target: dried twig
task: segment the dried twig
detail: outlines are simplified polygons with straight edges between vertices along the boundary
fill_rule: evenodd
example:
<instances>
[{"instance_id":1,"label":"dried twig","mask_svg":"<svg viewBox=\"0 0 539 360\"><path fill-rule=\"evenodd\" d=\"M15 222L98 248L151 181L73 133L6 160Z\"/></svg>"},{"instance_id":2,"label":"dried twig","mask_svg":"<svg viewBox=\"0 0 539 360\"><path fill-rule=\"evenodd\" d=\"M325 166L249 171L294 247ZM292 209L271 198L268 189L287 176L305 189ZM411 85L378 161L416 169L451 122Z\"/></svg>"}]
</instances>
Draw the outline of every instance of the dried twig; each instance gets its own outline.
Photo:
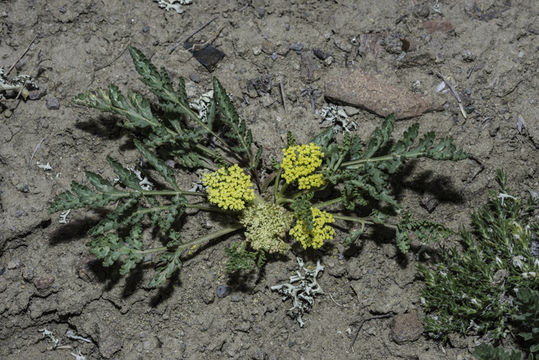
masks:
<instances>
[{"instance_id":1,"label":"dried twig","mask_svg":"<svg viewBox=\"0 0 539 360\"><path fill-rule=\"evenodd\" d=\"M198 51L206 47L211 44L217 39L224 28L224 26L223 26L217 30L211 38L210 36L210 40L204 42L199 44L194 44L190 47L185 50L192 52Z\"/></svg>"},{"instance_id":2,"label":"dried twig","mask_svg":"<svg viewBox=\"0 0 539 360\"><path fill-rule=\"evenodd\" d=\"M436 71L436 75L444 81L444 82L449 88L452 93L455 97L458 103L459 108L465 120L466 118L467 120L467 115L465 110L462 104L462 101L458 93L452 83L445 77L440 73Z\"/></svg>"},{"instance_id":3,"label":"dried twig","mask_svg":"<svg viewBox=\"0 0 539 360\"><path fill-rule=\"evenodd\" d=\"M189 40L195 35L199 32L201 31L218 18L216 17L214 17L204 24L182 41L177 42L169 51L169 54L173 54L171 53L179 46L183 44Z\"/></svg>"},{"instance_id":4,"label":"dried twig","mask_svg":"<svg viewBox=\"0 0 539 360\"><path fill-rule=\"evenodd\" d=\"M35 147L28 164L28 167L30 167L33 159L35 155L39 149L44 140L45 140L46 136L45 135Z\"/></svg>"},{"instance_id":5,"label":"dried twig","mask_svg":"<svg viewBox=\"0 0 539 360\"><path fill-rule=\"evenodd\" d=\"M310 86L301 91L301 95L309 97L311 101L311 106L313 114L317 113L316 112L316 106L315 108L316 102L316 98L320 95L321 91Z\"/></svg>"},{"instance_id":6,"label":"dried twig","mask_svg":"<svg viewBox=\"0 0 539 360\"><path fill-rule=\"evenodd\" d=\"M25 55L29 50L31 46L37 38L37 35L36 35L24 51L18 58L11 66L7 71L5 75L7 76L13 69L16 65Z\"/></svg>"},{"instance_id":7,"label":"dried twig","mask_svg":"<svg viewBox=\"0 0 539 360\"><path fill-rule=\"evenodd\" d=\"M120 53L109 62L106 64L100 67L95 68L94 71L95 72L99 71L110 66L114 63L125 53L128 48L128 46L126 46Z\"/></svg>"},{"instance_id":8,"label":"dried twig","mask_svg":"<svg viewBox=\"0 0 539 360\"><path fill-rule=\"evenodd\" d=\"M387 318L391 317L393 316L392 312L387 314L377 315L367 318L364 319L358 322L353 323L353 325L358 324L358 328L355 335L353 340L350 346L350 350L353 350L353 347L358 337L359 333L365 322L376 319Z\"/></svg>"},{"instance_id":9,"label":"dried twig","mask_svg":"<svg viewBox=\"0 0 539 360\"><path fill-rule=\"evenodd\" d=\"M345 308L349 308L348 307L347 305L340 304L336 302L331 294L332 293L328 293L328 294L330 298L337 306Z\"/></svg>"}]
</instances>

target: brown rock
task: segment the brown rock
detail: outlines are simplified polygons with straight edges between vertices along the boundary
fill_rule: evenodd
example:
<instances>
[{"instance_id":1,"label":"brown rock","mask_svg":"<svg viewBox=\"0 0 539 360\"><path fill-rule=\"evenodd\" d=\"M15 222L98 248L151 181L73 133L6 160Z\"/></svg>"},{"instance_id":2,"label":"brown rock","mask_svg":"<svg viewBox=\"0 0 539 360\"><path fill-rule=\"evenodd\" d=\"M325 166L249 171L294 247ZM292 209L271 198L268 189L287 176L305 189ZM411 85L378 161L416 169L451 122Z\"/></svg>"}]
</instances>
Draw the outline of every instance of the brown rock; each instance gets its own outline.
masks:
<instances>
[{"instance_id":1,"label":"brown rock","mask_svg":"<svg viewBox=\"0 0 539 360\"><path fill-rule=\"evenodd\" d=\"M399 344L403 344L408 342L412 342L418 340L423 332L423 326L416 312L411 312L409 313L396 315L393 319L391 326L391 334L393 341Z\"/></svg>"},{"instance_id":2,"label":"brown rock","mask_svg":"<svg viewBox=\"0 0 539 360\"><path fill-rule=\"evenodd\" d=\"M444 20L431 20L423 23L423 26L426 31L430 33L439 32L449 32L453 30L454 30L454 26L449 22Z\"/></svg>"},{"instance_id":3,"label":"brown rock","mask_svg":"<svg viewBox=\"0 0 539 360\"><path fill-rule=\"evenodd\" d=\"M55 279L53 276L49 275L44 275L34 279L34 283L35 287L39 290L43 290L47 289L52 286L53 282L54 284Z\"/></svg>"},{"instance_id":4,"label":"brown rock","mask_svg":"<svg viewBox=\"0 0 539 360\"><path fill-rule=\"evenodd\" d=\"M325 80L325 96L330 99L349 105L359 107L374 113L380 116L385 117L394 112L397 119L401 119L419 116L426 112L442 110L442 103L436 103L433 99L422 97L405 89L394 86L388 82L382 80L358 70L350 71L346 69L339 69L328 74Z\"/></svg>"}]
</instances>

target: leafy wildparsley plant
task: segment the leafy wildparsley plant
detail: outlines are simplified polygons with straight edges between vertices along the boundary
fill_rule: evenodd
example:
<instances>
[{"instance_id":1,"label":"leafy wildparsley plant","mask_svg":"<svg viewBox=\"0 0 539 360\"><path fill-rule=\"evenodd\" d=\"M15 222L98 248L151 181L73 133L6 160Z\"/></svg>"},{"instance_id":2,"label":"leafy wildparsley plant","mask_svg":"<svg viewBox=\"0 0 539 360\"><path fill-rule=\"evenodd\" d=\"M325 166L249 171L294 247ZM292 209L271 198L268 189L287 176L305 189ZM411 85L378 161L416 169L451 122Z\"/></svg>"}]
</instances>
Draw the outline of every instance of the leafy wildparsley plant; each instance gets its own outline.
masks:
<instances>
[{"instance_id":1,"label":"leafy wildparsley plant","mask_svg":"<svg viewBox=\"0 0 539 360\"><path fill-rule=\"evenodd\" d=\"M239 117L230 98L217 79L213 79L213 97L204 116L199 116L190 105L182 78L175 87L166 70L157 68L137 49L130 47L130 52L141 81L149 87L158 100L156 107L137 92L129 91L126 97L116 85L79 95L73 100L77 104L121 116L123 120L119 125L133 131L136 136L135 144L145 161L161 178L155 185L141 182L138 174L111 157L106 158L117 176L120 187L97 174L85 172L89 186L73 182L70 191L60 194L50 207L51 213L79 208L108 210L108 215L90 230L89 250L108 267L116 262L121 264L120 273L126 274L139 264L147 254L160 254L150 286L162 285L180 266L185 253L237 231L243 231L244 240L232 244L227 250L229 272L263 265L268 255L290 251L293 238L305 248L319 248L334 237L335 231L332 225L338 221L357 222L361 228L350 233L346 241L351 244L359 237L366 225L381 224L393 227L397 234L397 245L405 253L409 248L409 234L415 233L422 239L430 228L442 233L446 229L426 221L416 221L407 216L391 225L387 216L399 214L399 207L388 182L407 159L461 160L466 155L454 146L450 137L436 141L434 132L428 133L418 140L418 124L412 125L398 142L391 139L395 119L390 115L365 144L356 134L347 133L341 142L337 142L332 129L325 130L307 144L297 144L292 134L288 134L288 142L281 163L274 163L271 175L260 178L262 148L258 147L245 121ZM226 215L226 225L197 239L184 239L181 234L182 219L189 215L188 208ZM163 159L173 159L179 167L187 170L206 169L210 171L200 179L206 191L198 192L181 189L176 182L176 170ZM165 246L158 246L145 240L143 234L149 229L154 229L153 234L159 234ZM357 217L366 209L373 211L369 217Z\"/></svg>"}]
</instances>

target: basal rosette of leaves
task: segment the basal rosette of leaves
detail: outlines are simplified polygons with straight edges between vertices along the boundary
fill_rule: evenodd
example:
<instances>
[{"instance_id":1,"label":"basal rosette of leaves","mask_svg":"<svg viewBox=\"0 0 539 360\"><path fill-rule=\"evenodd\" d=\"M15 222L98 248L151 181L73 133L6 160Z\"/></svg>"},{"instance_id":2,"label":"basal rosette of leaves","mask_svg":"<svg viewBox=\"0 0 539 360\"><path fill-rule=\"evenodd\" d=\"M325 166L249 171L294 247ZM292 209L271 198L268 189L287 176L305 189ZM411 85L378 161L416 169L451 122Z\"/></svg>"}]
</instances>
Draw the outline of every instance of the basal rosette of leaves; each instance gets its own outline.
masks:
<instances>
[{"instance_id":1,"label":"basal rosette of leaves","mask_svg":"<svg viewBox=\"0 0 539 360\"><path fill-rule=\"evenodd\" d=\"M273 254L321 248L327 242L335 241L335 226L340 224L353 229L343 237L348 245L357 240L367 225L380 224L395 230L398 248L403 252L408 251L411 237L416 236L421 240L427 240L427 233L446 234L448 229L425 220L415 220L405 213L401 217L398 201L392 193L390 180L407 160L421 158L455 161L467 156L455 147L450 137L438 139L432 131L419 138L419 126L415 124L409 127L400 140L391 139L395 118L389 115L364 144L358 134L347 134L338 142L332 129L325 130L306 144L297 144L293 134L288 134L281 160L263 161L262 149L256 142L245 121L239 117L230 98L217 79L213 79L213 98L204 116L200 117L190 105L183 79L179 78L175 86L164 68L158 69L137 49L130 47L129 51L141 80L157 98L155 105L137 92L129 91L124 95L116 85L81 94L74 98L74 103L120 116L118 125L131 130L135 144L145 161L140 174L126 167L111 157L106 157L117 178L117 185L94 172L86 172L87 184L72 182L71 191L62 192L50 206L51 213L73 209L106 209L106 215L90 232L89 251L103 261L104 266L121 263L120 273L125 274L133 269L149 254L158 254L151 286L162 285L180 267L185 254L200 246L208 246L237 232L242 238L227 247L228 271L244 270L263 265ZM184 239L180 230L186 216L196 216L201 211L211 212L222 227L195 239ZM183 171L192 171L206 169L199 182L204 191L188 191L179 187L176 177ZM141 186L141 173L155 185L152 189ZM172 168L167 160L173 160L176 165Z\"/></svg>"}]
</instances>

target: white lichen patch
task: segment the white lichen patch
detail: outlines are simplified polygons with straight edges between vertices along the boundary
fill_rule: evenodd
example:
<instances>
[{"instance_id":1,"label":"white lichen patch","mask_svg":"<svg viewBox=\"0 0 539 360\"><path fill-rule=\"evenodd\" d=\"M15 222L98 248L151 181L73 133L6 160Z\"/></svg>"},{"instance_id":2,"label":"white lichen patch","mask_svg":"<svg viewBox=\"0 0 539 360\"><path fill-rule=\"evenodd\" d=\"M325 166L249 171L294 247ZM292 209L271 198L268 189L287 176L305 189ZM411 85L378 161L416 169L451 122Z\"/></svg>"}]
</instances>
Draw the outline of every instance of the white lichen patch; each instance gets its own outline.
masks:
<instances>
[{"instance_id":1,"label":"white lichen patch","mask_svg":"<svg viewBox=\"0 0 539 360\"><path fill-rule=\"evenodd\" d=\"M201 95L198 99L197 99L190 103L189 104L190 108L197 111L199 117L202 121L206 123L207 121L208 114L213 96L213 89Z\"/></svg>"},{"instance_id":2,"label":"white lichen patch","mask_svg":"<svg viewBox=\"0 0 539 360\"><path fill-rule=\"evenodd\" d=\"M294 306L287 311L288 315L298 321L300 327L305 326L301 316L312 309L314 302L314 297L318 294L323 294L323 291L317 281L318 274L325 269L317 260L316 268L312 270L305 268L303 260L299 256L297 260L299 268L295 275L291 276L288 283L272 286L271 290L280 292L284 296L283 301L291 297Z\"/></svg>"},{"instance_id":3,"label":"white lichen patch","mask_svg":"<svg viewBox=\"0 0 539 360\"><path fill-rule=\"evenodd\" d=\"M332 127L338 132L340 131L345 132L351 132L359 127L356 122L350 119L348 115L342 106L337 105L333 104L329 104L321 109L318 113L321 118L320 126L323 128Z\"/></svg>"},{"instance_id":4,"label":"white lichen patch","mask_svg":"<svg viewBox=\"0 0 539 360\"><path fill-rule=\"evenodd\" d=\"M158 6L161 8L165 9L166 11L173 10L180 14L184 12L182 5L188 5L192 3L192 0L154 0L154 2L158 2Z\"/></svg>"}]
</instances>

